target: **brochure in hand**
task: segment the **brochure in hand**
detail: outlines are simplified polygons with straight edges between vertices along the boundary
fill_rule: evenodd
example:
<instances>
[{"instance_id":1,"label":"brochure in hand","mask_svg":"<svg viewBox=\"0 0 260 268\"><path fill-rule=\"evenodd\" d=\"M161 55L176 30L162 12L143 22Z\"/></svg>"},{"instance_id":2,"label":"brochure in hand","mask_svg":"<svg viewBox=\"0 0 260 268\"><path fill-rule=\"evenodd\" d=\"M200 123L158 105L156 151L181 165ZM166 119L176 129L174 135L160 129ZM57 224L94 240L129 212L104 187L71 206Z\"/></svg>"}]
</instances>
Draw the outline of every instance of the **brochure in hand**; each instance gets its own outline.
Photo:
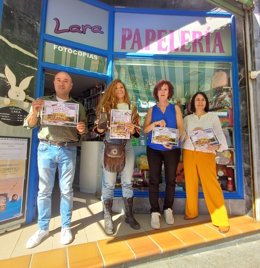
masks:
<instances>
[{"instance_id":1,"label":"brochure in hand","mask_svg":"<svg viewBox=\"0 0 260 268\"><path fill-rule=\"evenodd\" d=\"M65 102L49 101L45 100L43 108L41 112L41 124L49 125L53 125L70 127L74 127L76 126L78 122L79 110L79 104L75 103Z\"/></svg>"},{"instance_id":2,"label":"brochure in hand","mask_svg":"<svg viewBox=\"0 0 260 268\"><path fill-rule=\"evenodd\" d=\"M110 139L130 139L130 132L126 129L125 124L127 123L131 123L132 110L123 110L113 109L111 110L110 127Z\"/></svg>"},{"instance_id":3,"label":"brochure in hand","mask_svg":"<svg viewBox=\"0 0 260 268\"><path fill-rule=\"evenodd\" d=\"M156 144L169 145L178 145L179 137L179 133L178 129L173 128L161 127L155 127L152 131L152 138L151 142Z\"/></svg>"},{"instance_id":4,"label":"brochure in hand","mask_svg":"<svg viewBox=\"0 0 260 268\"><path fill-rule=\"evenodd\" d=\"M214 132L213 128L209 128L205 129L201 129L195 130L190 133L190 138L193 145L196 150L202 150L202 151L206 150L208 145L219 145L219 142L217 137Z\"/></svg>"}]
</instances>

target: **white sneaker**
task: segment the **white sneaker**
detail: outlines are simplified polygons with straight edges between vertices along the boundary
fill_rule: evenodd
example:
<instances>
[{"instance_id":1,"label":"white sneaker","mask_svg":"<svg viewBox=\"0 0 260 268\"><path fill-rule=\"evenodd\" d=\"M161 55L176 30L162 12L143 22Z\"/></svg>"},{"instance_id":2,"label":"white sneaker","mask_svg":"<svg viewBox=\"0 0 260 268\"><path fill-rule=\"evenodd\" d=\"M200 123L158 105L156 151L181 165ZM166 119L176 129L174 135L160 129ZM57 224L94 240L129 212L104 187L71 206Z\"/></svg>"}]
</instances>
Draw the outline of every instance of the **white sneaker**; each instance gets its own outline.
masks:
<instances>
[{"instance_id":1,"label":"white sneaker","mask_svg":"<svg viewBox=\"0 0 260 268\"><path fill-rule=\"evenodd\" d=\"M61 236L60 243L64 245L68 244L72 242L72 234L70 228L62 228L61 232Z\"/></svg>"},{"instance_id":2,"label":"white sneaker","mask_svg":"<svg viewBox=\"0 0 260 268\"><path fill-rule=\"evenodd\" d=\"M29 249L34 247L40 244L44 238L48 236L49 235L49 231L47 230L37 230L34 235L32 235L29 239L26 244L26 248Z\"/></svg>"},{"instance_id":3,"label":"white sneaker","mask_svg":"<svg viewBox=\"0 0 260 268\"><path fill-rule=\"evenodd\" d=\"M160 215L161 217L160 213L156 212L152 212L151 217L151 227L154 229L160 229Z\"/></svg>"},{"instance_id":4,"label":"white sneaker","mask_svg":"<svg viewBox=\"0 0 260 268\"><path fill-rule=\"evenodd\" d=\"M172 225L174 224L174 219L172 209L168 208L169 209L164 210L164 217L167 224Z\"/></svg>"}]
</instances>

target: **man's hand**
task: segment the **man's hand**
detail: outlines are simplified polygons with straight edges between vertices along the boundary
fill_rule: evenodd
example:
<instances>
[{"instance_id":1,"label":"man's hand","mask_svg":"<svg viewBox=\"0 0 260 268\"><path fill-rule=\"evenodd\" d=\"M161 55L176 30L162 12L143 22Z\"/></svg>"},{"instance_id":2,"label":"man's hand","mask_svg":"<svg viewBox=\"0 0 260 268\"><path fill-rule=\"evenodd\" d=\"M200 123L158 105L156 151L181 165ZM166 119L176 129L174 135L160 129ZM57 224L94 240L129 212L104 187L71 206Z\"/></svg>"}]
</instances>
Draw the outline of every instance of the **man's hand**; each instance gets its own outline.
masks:
<instances>
[{"instance_id":1,"label":"man's hand","mask_svg":"<svg viewBox=\"0 0 260 268\"><path fill-rule=\"evenodd\" d=\"M85 133L85 130L86 126L85 122L78 122L76 128L79 134L81 135Z\"/></svg>"},{"instance_id":2,"label":"man's hand","mask_svg":"<svg viewBox=\"0 0 260 268\"><path fill-rule=\"evenodd\" d=\"M43 106L44 102L44 100L40 99L38 99L32 102L32 110L33 114L37 115L41 110Z\"/></svg>"}]
</instances>

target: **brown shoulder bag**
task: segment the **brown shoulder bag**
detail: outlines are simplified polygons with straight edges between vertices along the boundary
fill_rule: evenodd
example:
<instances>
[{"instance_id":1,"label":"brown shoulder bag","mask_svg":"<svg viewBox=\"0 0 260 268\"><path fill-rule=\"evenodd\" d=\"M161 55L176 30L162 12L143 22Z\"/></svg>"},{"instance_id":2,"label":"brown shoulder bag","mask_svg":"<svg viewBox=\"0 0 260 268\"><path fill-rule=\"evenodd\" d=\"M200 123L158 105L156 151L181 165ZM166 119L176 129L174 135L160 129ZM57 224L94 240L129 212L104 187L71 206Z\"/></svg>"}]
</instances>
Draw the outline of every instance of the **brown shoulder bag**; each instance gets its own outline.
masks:
<instances>
[{"instance_id":1,"label":"brown shoulder bag","mask_svg":"<svg viewBox=\"0 0 260 268\"><path fill-rule=\"evenodd\" d=\"M120 144L110 143L105 140L104 143L105 146L104 151L104 167L107 171L111 172L115 172L119 173L120 172L124 169L125 163L125 148L126 142L124 142Z\"/></svg>"}]
</instances>

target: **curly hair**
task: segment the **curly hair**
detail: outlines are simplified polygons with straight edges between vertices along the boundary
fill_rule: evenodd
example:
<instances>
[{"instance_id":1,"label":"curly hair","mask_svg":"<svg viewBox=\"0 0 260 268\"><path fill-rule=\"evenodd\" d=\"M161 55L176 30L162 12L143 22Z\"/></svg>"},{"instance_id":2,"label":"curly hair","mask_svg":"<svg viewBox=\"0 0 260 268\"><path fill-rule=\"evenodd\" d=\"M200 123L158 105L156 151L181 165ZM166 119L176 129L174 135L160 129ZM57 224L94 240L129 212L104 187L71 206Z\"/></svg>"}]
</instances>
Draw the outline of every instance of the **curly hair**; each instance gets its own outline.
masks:
<instances>
[{"instance_id":1,"label":"curly hair","mask_svg":"<svg viewBox=\"0 0 260 268\"><path fill-rule=\"evenodd\" d=\"M118 100L115 93L117 84L120 83L124 86L125 91L124 102L130 105L131 103L130 98L125 85L120 79L115 79L109 84L104 93L98 105L97 109L97 113L98 115L101 111L110 112L111 109L115 109L117 108Z\"/></svg>"},{"instance_id":2,"label":"curly hair","mask_svg":"<svg viewBox=\"0 0 260 268\"><path fill-rule=\"evenodd\" d=\"M158 101L159 100L158 97L158 92L162 87L164 84L168 85L169 92L168 96L168 100L170 100L172 97L174 93L174 87L170 81L166 80L159 80L154 87L153 94L154 98Z\"/></svg>"}]
</instances>

